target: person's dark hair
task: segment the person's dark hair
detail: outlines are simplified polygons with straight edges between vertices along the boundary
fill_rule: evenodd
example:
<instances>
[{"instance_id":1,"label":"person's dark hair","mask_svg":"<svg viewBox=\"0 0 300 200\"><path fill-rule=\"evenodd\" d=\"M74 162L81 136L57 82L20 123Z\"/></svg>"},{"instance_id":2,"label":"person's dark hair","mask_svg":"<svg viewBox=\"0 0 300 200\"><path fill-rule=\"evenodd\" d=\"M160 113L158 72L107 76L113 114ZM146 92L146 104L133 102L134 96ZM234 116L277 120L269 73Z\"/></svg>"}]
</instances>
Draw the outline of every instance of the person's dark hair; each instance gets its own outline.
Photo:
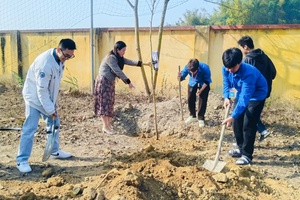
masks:
<instances>
[{"instance_id":1,"label":"person's dark hair","mask_svg":"<svg viewBox=\"0 0 300 200\"><path fill-rule=\"evenodd\" d=\"M63 50L69 49L70 50L74 50L76 49L76 45L74 41L72 39L68 39L69 38L65 39L62 39L59 44L59 48L61 48Z\"/></svg>"},{"instance_id":2,"label":"person's dark hair","mask_svg":"<svg viewBox=\"0 0 300 200\"><path fill-rule=\"evenodd\" d=\"M231 68L235 67L236 65L241 63L242 61L243 55L240 49L238 48L231 48L229 49L225 50L222 56L222 60L225 67L230 69Z\"/></svg>"},{"instance_id":3,"label":"person's dark hair","mask_svg":"<svg viewBox=\"0 0 300 200\"><path fill-rule=\"evenodd\" d=\"M124 58L120 56L117 52L117 50L121 50L122 48L126 47L126 45L123 41L119 41L114 44L114 49L109 52L110 55L115 55L117 57L118 61L118 66L119 66L122 71L124 67Z\"/></svg>"},{"instance_id":4,"label":"person's dark hair","mask_svg":"<svg viewBox=\"0 0 300 200\"><path fill-rule=\"evenodd\" d=\"M244 47L246 44L250 49L254 49L254 44L252 38L249 36L243 36L238 42L238 44L242 47Z\"/></svg>"},{"instance_id":5,"label":"person's dark hair","mask_svg":"<svg viewBox=\"0 0 300 200\"><path fill-rule=\"evenodd\" d=\"M194 72L198 70L199 66L199 61L196 59L192 59L188 62L187 66L189 71Z\"/></svg>"},{"instance_id":6,"label":"person's dark hair","mask_svg":"<svg viewBox=\"0 0 300 200\"><path fill-rule=\"evenodd\" d=\"M126 45L123 41L119 41L115 43L113 52L116 54L117 54L117 50L121 50L122 48L126 47Z\"/></svg>"}]
</instances>

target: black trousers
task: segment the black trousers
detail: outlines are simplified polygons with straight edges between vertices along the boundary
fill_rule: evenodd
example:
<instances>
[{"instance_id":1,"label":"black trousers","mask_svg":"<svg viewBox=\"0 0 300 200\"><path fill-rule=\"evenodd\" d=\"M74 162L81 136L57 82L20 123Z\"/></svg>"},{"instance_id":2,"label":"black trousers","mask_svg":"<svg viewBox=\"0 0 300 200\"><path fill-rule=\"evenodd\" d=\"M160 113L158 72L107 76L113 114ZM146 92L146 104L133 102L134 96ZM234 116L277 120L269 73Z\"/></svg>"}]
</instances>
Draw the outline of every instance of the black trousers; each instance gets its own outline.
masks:
<instances>
[{"instance_id":1,"label":"black trousers","mask_svg":"<svg viewBox=\"0 0 300 200\"><path fill-rule=\"evenodd\" d=\"M199 120L204 120L207 107L207 102L210 89L210 87L208 84L207 86L202 92L199 97L198 104L197 115ZM190 114L190 116L196 117L196 99L197 101L196 95L198 88L196 84L193 88L189 84L188 86L188 106Z\"/></svg>"},{"instance_id":2,"label":"black trousers","mask_svg":"<svg viewBox=\"0 0 300 200\"><path fill-rule=\"evenodd\" d=\"M233 120L233 129L237 144L242 154L248 157L252 160L253 159L254 145L257 129L257 124L260 118L260 116L264 106L265 100L261 101L250 101L244 112L237 118Z\"/></svg>"}]
</instances>

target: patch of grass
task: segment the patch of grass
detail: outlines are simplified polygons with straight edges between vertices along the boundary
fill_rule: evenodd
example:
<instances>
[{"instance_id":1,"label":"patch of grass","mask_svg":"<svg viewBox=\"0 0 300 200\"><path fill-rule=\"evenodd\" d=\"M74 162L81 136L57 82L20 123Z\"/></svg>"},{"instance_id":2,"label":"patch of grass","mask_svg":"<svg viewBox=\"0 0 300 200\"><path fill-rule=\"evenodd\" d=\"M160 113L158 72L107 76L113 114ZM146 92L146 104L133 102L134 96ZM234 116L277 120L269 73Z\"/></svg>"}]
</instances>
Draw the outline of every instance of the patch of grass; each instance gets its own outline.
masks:
<instances>
[{"instance_id":1,"label":"patch of grass","mask_svg":"<svg viewBox=\"0 0 300 200\"><path fill-rule=\"evenodd\" d=\"M74 75L73 77L67 68L65 69L68 71L68 75L65 77L68 79L63 81L67 83L70 85L69 90L70 93L73 93L77 95L77 94L81 92L79 92L79 87L77 78Z\"/></svg>"},{"instance_id":2,"label":"patch of grass","mask_svg":"<svg viewBox=\"0 0 300 200\"><path fill-rule=\"evenodd\" d=\"M18 73L14 71L12 71L13 74L13 78L16 83L16 87L19 88L23 88L23 87L25 80L21 77L20 77Z\"/></svg>"}]
</instances>

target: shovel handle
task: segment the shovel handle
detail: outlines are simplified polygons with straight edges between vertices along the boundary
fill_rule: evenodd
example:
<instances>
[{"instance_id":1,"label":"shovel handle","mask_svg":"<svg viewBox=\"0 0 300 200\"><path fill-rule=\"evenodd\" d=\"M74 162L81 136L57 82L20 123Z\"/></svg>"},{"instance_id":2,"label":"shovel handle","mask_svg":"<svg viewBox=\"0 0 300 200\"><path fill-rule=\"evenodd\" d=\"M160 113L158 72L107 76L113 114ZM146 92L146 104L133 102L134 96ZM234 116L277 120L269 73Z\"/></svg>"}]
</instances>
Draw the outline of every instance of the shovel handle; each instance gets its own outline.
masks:
<instances>
[{"instance_id":1,"label":"shovel handle","mask_svg":"<svg viewBox=\"0 0 300 200\"><path fill-rule=\"evenodd\" d=\"M183 120L183 110L182 105L181 90L181 80L179 80L179 91L180 105L181 117L182 122ZM180 66L179 64L178 68L178 72L180 72L181 71Z\"/></svg>"},{"instance_id":2,"label":"shovel handle","mask_svg":"<svg viewBox=\"0 0 300 200\"><path fill-rule=\"evenodd\" d=\"M13 128L8 127L4 128L0 128L0 131L10 131L11 130L16 131L20 131L23 129L19 128Z\"/></svg>"},{"instance_id":3,"label":"shovel handle","mask_svg":"<svg viewBox=\"0 0 300 200\"><path fill-rule=\"evenodd\" d=\"M222 126L221 133L218 146L218 150L217 150L215 158L213 167L211 171L213 171L217 165L217 163L218 163L221 150L222 144L223 139L226 126L226 124L223 124ZM224 119L226 119L229 113L230 107L230 106L229 104L226 108Z\"/></svg>"}]
</instances>

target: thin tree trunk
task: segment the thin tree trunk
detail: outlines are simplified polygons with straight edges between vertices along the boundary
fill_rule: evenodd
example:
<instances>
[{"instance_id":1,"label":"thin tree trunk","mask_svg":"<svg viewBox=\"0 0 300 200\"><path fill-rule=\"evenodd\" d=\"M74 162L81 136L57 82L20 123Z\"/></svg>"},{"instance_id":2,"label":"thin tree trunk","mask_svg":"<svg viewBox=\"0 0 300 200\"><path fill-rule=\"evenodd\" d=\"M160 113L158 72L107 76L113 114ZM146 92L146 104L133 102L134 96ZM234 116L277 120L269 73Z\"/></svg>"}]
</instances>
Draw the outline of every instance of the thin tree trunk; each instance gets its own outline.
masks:
<instances>
[{"instance_id":1,"label":"thin tree trunk","mask_svg":"<svg viewBox=\"0 0 300 200\"><path fill-rule=\"evenodd\" d=\"M135 5L133 6L129 0L127 0L127 1L132 8L133 8L135 17L135 33L136 49L138 56L138 58L141 62L142 60L141 52L140 48L139 27L138 8L138 0L135 0ZM150 90L147 79L145 71L143 65L141 68L141 71L145 87L146 93L150 99L151 90L150 92Z\"/></svg>"},{"instance_id":2,"label":"thin tree trunk","mask_svg":"<svg viewBox=\"0 0 300 200\"><path fill-rule=\"evenodd\" d=\"M154 111L154 122L155 126L156 138L158 141L159 137L157 122L157 118L156 101L156 93L155 91L153 71L154 71L153 65L151 62L151 78L153 99ZM150 29L150 35L149 33L150 41L150 50L151 56L149 57L152 57L152 49L153 51L152 42L152 24L154 12L154 8L155 6L156 0L153 0L152 3L151 8L151 12Z\"/></svg>"},{"instance_id":3,"label":"thin tree trunk","mask_svg":"<svg viewBox=\"0 0 300 200\"><path fill-rule=\"evenodd\" d=\"M160 24L159 31L158 36L159 34L158 41L158 46L157 51L159 59L160 59L160 52L162 39L164 24L165 17L168 4L168 2L171 0L165 0L164 2L164 6L161 18L161 22ZM155 70L154 79L154 90L156 87L158 73L158 70Z\"/></svg>"}]
</instances>

